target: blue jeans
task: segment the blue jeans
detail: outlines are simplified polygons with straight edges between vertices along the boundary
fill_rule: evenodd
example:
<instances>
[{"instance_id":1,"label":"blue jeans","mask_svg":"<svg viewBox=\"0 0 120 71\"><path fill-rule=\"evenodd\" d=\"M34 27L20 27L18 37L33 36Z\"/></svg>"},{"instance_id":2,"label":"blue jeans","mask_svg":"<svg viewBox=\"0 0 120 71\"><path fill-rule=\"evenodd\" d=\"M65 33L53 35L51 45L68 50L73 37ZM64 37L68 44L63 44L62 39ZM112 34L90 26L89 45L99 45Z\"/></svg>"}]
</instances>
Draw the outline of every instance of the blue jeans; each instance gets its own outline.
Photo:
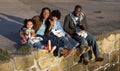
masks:
<instances>
[{"instance_id":1,"label":"blue jeans","mask_svg":"<svg viewBox=\"0 0 120 71\"><path fill-rule=\"evenodd\" d=\"M98 46L96 42L96 40L94 36L88 32L87 31L88 36L85 38L82 37L76 34L74 34L73 33L72 38L79 42L81 46L87 45L86 44L86 40L88 44L88 46L92 46L93 51L95 56L98 56L99 52L98 50ZM85 54L84 52L83 57L88 57L88 52L86 53Z\"/></svg>"},{"instance_id":2,"label":"blue jeans","mask_svg":"<svg viewBox=\"0 0 120 71\"><path fill-rule=\"evenodd\" d=\"M59 37L60 40L64 42L63 43L66 45L63 47L67 47L68 49L72 49L73 48L78 46L76 45L80 44L75 40L71 38L65 37L66 36L62 37Z\"/></svg>"}]
</instances>

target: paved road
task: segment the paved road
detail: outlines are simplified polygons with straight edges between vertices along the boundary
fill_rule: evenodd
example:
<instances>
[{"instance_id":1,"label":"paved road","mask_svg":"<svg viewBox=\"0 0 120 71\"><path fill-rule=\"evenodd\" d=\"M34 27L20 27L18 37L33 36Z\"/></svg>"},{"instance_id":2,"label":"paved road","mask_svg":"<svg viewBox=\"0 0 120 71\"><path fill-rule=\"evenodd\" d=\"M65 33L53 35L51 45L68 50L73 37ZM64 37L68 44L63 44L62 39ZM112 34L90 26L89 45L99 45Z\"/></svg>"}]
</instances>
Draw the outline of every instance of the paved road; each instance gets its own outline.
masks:
<instances>
[{"instance_id":1,"label":"paved road","mask_svg":"<svg viewBox=\"0 0 120 71\"><path fill-rule=\"evenodd\" d=\"M35 15L39 15L40 12L43 7L49 7L53 10L54 9L58 9L62 12L62 16L60 21L63 22L64 16L72 11L75 5L77 4L81 4L83 6L84 10L87 15L89 26L90 26L89 31L96 35L112 31L119 29L120 29L120 14L119 16L120 10L120 1L118 0L100 0L102 1L96 0L54 0L56 1L50 0L0 0L0 48L7 49L11 51L12 52L14 52L17 47L19 47L18 43L19 39L19 37L18 33L19 29L22 25L23 20L26 18L30 18L34 16Z\"/></svg>"}]
</instances>

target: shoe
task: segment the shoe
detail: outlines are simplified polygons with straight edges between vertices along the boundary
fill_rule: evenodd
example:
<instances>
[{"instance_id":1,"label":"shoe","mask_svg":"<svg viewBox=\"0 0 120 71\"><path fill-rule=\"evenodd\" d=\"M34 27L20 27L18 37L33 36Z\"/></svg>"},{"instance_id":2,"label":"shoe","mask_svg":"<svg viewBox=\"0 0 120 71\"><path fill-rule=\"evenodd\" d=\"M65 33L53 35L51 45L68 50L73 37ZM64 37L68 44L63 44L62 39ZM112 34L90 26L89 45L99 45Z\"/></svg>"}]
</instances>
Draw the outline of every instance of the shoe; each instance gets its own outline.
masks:
<instances>
[{"instance_id":1,"label":"shoe","mask_svg":"<svg viewBox=\"0 0 120 71\"><path fill-rule=\"evenodd\" d=\"M95 59L96 63L98 60L100 62L104 60L104 58L100 57L96 57Z\"/></svg>"},{"instance_id":2,"label":"shoe","mask_svg":"<svg viewBox=\"0 0 120 71\"><path fill-rule=\"evenodd\" d=\"M89 61L88 58L84 58L83 60L83 64L88 65Z\"/></svg>"}]
</instances>

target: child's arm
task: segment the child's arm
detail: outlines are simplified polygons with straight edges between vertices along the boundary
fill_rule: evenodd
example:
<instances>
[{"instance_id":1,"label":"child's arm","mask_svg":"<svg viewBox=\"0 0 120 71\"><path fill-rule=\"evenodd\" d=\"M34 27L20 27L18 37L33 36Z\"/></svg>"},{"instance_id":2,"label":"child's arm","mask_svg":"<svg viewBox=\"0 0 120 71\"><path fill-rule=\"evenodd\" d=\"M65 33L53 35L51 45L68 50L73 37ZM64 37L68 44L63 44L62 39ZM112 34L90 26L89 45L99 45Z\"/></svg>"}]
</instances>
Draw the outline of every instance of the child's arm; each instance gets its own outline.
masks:
<instances>
[{"instance_id":1,"label":"child's arm","mask_svg":"<svg viewBox=\"0 0 120 71\"><path fill-rule=\"evenodd\" d=\"M35 37L36 36L35 31L34 29L32 32L32 37Z\"/></svg>"},{"instance_id":2,"label":"child's arm","mask_svg":"<svg viewBox=\"0 0 120 71\"><path fill-rule=\"evenodd\" d=\"M20 42L22 43L20 44L24 44L27 43L27 40L23 32L22 31L21 29L19 33L19 34L22 39Z\"/></svg>"},{"instance_id":3,"label":"child's arm","mask_svg":"<svg viewBox=\"0 0 120 71\"><path fill-rule=\"evenodd\" d=\"M24 34L23 33L21 29L19 34L21 38L23 38L24 41L26 39Z\"/></svg>"}]
</instances>

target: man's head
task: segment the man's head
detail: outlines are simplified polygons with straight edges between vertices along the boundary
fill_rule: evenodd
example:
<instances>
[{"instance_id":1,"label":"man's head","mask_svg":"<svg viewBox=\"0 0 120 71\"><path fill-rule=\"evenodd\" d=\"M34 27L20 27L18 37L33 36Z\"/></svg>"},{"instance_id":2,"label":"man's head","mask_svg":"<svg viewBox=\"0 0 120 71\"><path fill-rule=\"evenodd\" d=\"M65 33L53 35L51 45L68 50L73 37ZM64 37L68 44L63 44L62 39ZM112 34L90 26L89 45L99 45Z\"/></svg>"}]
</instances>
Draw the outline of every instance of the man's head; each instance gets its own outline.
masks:
<instances>
[{"instance_id":1,"label":"man's head","mask_svg":"<svg viewBox=\"0 0 120 71\"><path fill-rule=\"evenodd\" d=\"M76 17L80 16L80 14L82 10L82 9L81 5L76 5L74 9L74 14Z\"/></svg>"}]
</instances>

